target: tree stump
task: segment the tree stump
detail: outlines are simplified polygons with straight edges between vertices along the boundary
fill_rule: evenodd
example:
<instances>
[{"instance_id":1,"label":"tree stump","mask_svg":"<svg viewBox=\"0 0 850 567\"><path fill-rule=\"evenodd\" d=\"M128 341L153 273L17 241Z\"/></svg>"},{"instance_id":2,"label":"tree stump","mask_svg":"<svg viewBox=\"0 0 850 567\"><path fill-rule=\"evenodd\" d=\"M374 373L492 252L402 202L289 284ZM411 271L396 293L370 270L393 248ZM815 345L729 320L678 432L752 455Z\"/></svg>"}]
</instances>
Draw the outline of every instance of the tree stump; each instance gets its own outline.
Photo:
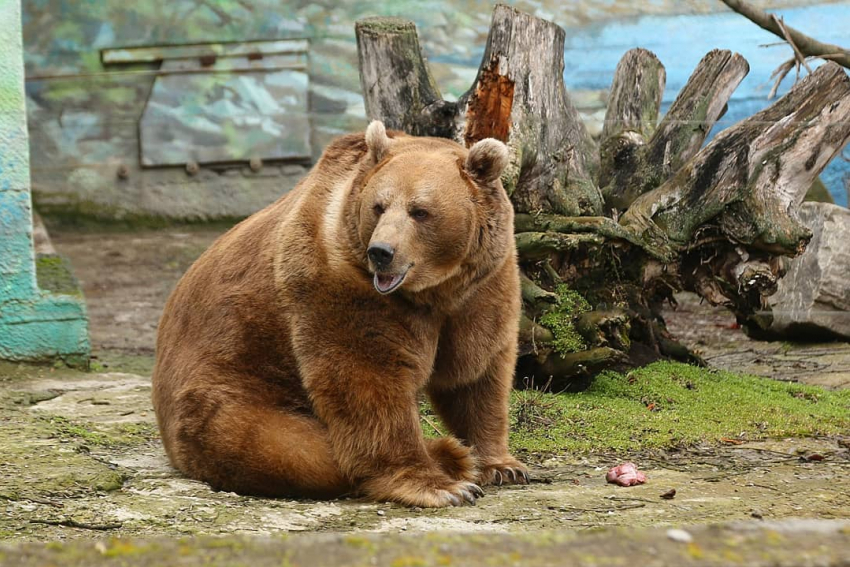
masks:
<instances>
[{"instance_id":1,"label":"tree stump","mask_svg":"<svg viewBox=\"0 0 850 567\"><path fill-rule=\"evenodd\" d=\"M598 369L664 357L700 361L671 337L661 316L661 306L680 290L694 291L713 304L728 306L743 325L763 329L770 324L766 300L783 274L782 257L801 254L812 234L798 219L798 207L818 175L850 138L850 80L838 64L825 63L770 107L724 131L703 148L706 137L749 68L743 56L719 49L706 54L667 113L659 122L659 109L665 82L665 68L651 52L639 48L626 53L615 72L601 141L591 139L563 84L564 31L555 24L497 4L476 82L456 103L443 100L423 58L414 24L400 19L375 18L359 21L356 26L362 87L368 116L411 134L447 137L467 146L489 136L507 143L513 159L502 180L516 210L515 232L522 273L523 311L518 379L533 377L536 384L552 383L556 388L581 387Z\"/></svg>"}]
</instances>

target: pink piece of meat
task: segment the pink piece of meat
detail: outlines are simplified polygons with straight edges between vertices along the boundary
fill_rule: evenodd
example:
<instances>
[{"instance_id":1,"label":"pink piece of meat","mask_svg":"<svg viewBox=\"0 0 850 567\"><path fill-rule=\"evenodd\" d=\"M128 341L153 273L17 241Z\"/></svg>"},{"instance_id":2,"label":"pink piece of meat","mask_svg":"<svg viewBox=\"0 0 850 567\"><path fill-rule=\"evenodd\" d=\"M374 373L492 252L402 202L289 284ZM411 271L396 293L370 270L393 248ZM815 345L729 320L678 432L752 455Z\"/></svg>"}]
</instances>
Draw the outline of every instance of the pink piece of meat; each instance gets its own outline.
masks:
<instances>
[{"instance_id":1,"label":"pink piece of meat","mask_svg":"<svg viewBox=\"0 0 850 567\"><path fill-rule=\"evenodd\" d=\"M635 464L630 462L626 462L612 468L607 472L606 477L607 482L617 484L626 487L646 483L646 477L644 473L638 470Z\"/></svg>"}]
</instances>

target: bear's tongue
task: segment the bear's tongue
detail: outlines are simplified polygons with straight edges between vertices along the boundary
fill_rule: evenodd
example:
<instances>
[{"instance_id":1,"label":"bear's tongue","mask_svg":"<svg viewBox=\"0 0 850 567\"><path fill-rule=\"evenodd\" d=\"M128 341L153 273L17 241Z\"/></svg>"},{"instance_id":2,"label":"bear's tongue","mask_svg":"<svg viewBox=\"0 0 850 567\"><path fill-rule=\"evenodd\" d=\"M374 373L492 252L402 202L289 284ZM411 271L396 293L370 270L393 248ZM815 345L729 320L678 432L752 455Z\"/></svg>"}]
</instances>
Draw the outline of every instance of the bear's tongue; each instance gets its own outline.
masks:
<instances>
[{"instance_id":1,"label":"bear's tongue","mask_svg":"<svg viewBox=\"0 0 850 567\"><path fill-rule=\"evenodd\" d=\"M374 277L374 284L376 289L380 292L384 293L390 291L399 283L403 276L402 275L382 274L378 274L376 273Z\"/></svg>"}]
</instances>

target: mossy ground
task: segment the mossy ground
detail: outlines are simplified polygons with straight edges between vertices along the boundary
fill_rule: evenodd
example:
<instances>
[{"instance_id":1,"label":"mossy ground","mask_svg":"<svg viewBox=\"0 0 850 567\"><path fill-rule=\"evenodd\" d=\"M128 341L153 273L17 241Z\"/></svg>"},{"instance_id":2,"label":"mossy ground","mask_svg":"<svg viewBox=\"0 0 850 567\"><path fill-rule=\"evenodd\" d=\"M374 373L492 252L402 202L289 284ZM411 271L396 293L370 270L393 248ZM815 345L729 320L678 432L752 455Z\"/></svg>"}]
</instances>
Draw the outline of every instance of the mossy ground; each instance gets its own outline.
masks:
<instances>
[{"instance_id":1,"label":"mossy ground","mask_svg":"<svg viewBox=\"0 0 850 567\"><path fill-rule=\"evenodd\" d=\"M774 437L796 437L845 433L850 431L850 390L827 391L820 388L701 368L678 363L661 362L624 374L606 372L597 377L585 392L555 394L529 390L515 392L512 402L512 429L511 444L514 450L546 453L610 451L627 452L649 449L691 446L700 443L721 443L724 439L753 440Z\"/></svg>"}]
</instances>

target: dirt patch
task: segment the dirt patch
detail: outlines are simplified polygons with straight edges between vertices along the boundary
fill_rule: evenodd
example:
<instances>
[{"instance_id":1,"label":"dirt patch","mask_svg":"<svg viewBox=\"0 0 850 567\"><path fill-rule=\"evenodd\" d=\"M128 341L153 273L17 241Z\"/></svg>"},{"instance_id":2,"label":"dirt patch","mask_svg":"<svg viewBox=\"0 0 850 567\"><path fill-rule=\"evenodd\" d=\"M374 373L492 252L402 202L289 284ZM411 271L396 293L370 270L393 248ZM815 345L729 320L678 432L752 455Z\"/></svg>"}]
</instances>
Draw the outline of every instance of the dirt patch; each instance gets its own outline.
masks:
<instances>
[{"instance_id":1,"label":"dirt patch","mask_svg":"<svg viewBox=\"0 0 850 567\"><path fill-rule=\"evenodd\" d=\"M787 381L796 381L832 389L850 388L850 343L837 341L824 343L767 342L750 339L738 326L733 315L727 309L710 306L694 294L685 293L676 295L680 305L675 309L668 309L664 315L668 327L675 337L691 348L700 353L711 366L740 373L745 373Z\"/></svg>"},{"instance_id":2,"label":"dirt patch","mask_svg":"<svg viewBox=\"0 0 850 567\"><path fill-rule=\"evenodd\" d=\"M95 351L116 349L131 353L154 353L156 327L164 305L175 284L192 263L215 239L227 230L223 227L187 227L155 230L142 230L131 232L87 232L52 229L51 238L57 251L71 260L72 269L83 289L89 315L91 340Z\"/></svg>"}]
</instances>

